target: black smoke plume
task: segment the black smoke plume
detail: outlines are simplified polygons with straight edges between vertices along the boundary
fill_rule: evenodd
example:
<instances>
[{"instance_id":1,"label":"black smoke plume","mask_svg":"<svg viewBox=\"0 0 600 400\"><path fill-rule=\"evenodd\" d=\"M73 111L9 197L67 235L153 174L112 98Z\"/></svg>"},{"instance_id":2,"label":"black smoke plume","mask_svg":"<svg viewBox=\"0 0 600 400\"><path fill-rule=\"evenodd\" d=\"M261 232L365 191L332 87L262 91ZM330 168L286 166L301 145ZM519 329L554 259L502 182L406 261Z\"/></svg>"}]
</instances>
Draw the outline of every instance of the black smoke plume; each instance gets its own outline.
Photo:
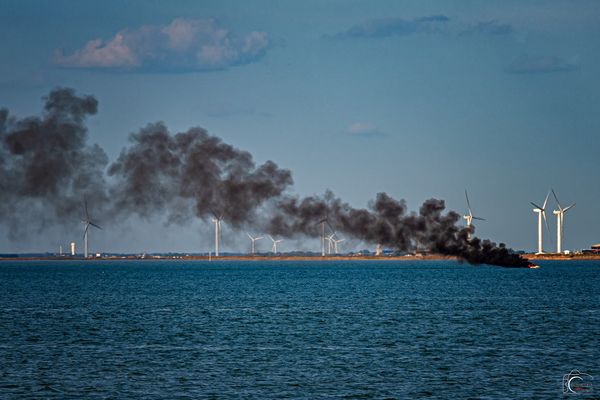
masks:
<instances>
[{"instance_id":1,"label":"black smoke plume","mask_svg":"<svg viewBox=\"0 0 600 400\"><path fill-rule=\"evenodd\" d=\"M515 267L527 267L528 261L514 254L502 244L498 246L487 240L467 239L467 230L459 226L460 215L452 211L446 211L444 201L433 199L425 201L417 212L409 212L404 200L396 200L381 192L366 210L354 208L329 192L322 196L299 198L285 194L292 184L291 173L270 161L256 167L250 154L225 143L202 128L192 128L185 132L173 134L161 123L150 124L130 136L130 142L112 164L108 165L108 157L98 145L88 145L85 118L97 112L98 103L93 96L79 96L71 89L55 89L45 99L44 114L40 117L17 118L4 109L0 109L0 223L7 226L13 237L18 236L19 227L32 224L42 230L49 224L79 222L83 196L94 197L96 214L102 214L102 219L126 220L131 215L146 217L165 216L168 223L187 223L194 217L206 219L212 216L221 217L231 226L236 227L252 224L263 227L270 234L289 237L318 235L318 221L325 219L336 231L368 243L376 243L401 251L425 251L454 256L474 264L484 263Z\"/></svg>"},{"instance_id":2,"label":"black smoke plume","mask_svg":"<svg viewBox=\"0 0 600 400\"><path fill-rule=\"evenodd\" d=\"M209 135L203 128L193 128L185 132L171 135L163 124L151 124L130 136L131 145L122 151L119 157L108 169L108 175L116 180L110 189L114 212L127 214L135 213L146 217L165 211L170 222L181 222L193 215L202 218L213 216L222 217L230 224L237 227L254 221L256 210L267 200L281 195L292 182L291 174L288 170L280 169L272 160L256 167L250 154L223 143L219 138Z\"/></svg>"},{"instance_id":3,"label":"black smoke plume","mask_svg":"<svg viewBox=\"0 0 600 400\"><path fill-rule=\"evenodd\" d=\"M0 109L0 215L3 224L9 228L9 236L16 238L33 226L42 229L58 220L78 222L79 213L74 213L74 210L81 211L82 194L93 194L100 202L105 200L104 185L104 169L109 159L99 146L87 144L87 129L84 123L87 116L94 115L97 111L97 100L91 96L77 96L72 89L59 89L51 92L45 99L44 111L42 117L29 117L21 119L11 115L6 109Z\"/></svg>"},{"instance_id":4,"label":"black smoke plume","mask_svg":"<svg viewBox=\"0 0 600 400\"><path fill-rule=\"evenodd\" d=\"M439 254L454 256L473 264L480 264L484 263L509 267L528 267L528 261L512 252L503 244L497 245L492 242L474 237L468 241L468 233L466 228L458 226L461 216L453 211L445 212L445 204L443 200L431 199L424 202L418 213L408 212L404 200L397 201L384 193L379 193L368 209L356 209L334 196L332 192L326 192L325 196L304 198L290 197L280 200L270 223L269 229L272 233L283 236L293 236L299 234L315 236L319 234L319 221L326 221L329 228L355 238L371 243L377 243L390 248L406 252L415 252L426 251Z\"/></svg>"}]
</instances>

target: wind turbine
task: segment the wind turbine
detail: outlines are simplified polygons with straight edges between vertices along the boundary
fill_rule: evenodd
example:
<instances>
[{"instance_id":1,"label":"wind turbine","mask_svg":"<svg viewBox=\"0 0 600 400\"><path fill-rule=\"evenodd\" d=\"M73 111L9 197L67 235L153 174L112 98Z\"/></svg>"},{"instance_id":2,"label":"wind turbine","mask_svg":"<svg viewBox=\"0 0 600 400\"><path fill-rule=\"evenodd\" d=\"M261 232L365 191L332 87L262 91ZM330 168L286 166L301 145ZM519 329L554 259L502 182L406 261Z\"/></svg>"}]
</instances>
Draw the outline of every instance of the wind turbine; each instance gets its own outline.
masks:
<instances>
[{"instance_id":1,"label":"wind turbine","mask_svg":"<svg viewBox=\"0 0 600 400\"><path fill-rule=\"evenodd\" d=\"M337 248L338 243L340 243L346 240L344 239L336 239L338 240L332 239L334 244L334 253L337 254L338 254L338 246Z\"/></svg>"},{"instance_id":2,"label":"wind turbine","mask_svg":"<svg viewBox=\"0 0 600 400\"><path fill-rule=\"evenodd\" d=\"M88 235L89 227L90 225L99 229L103 229L101 227L96 224L92 221L91 220L88 212L87 201L87 200L84 196L84 201L85 219L80 220L84 225L84 232L83 236L84 244L84 258L88 259Z\"/></svg>"},{"instance_id":3,"label":"wind turbine","mask_svg":"<svg viewBox=\"0 0 600 400\"><path fill-rule=\"evenodd\" d=\"M318 221L315 225L321 225L321 256L324 257L325 255L325 241L329 239L329 254L331 254L331 242L329 238L325 236L325 225L326 223L329 228L331 232L333 232L332 236L336 234L332 226L329 221L328 216L325 216L325 217Z\"/></svg>"},{"instance_id":4,"label":"wind turbine","mask_svg":"<svg viewBox=\"0 0 600 400\"><path fill-rule=\"evenodd\" d=\"M552 189L553 195L557 203L559 210L554 210L553 212L557 217L557 253L562 253L562 240L564 232L564 213L570 209L575 206L575 203L572 204L563 209L560 203L554 190Z\"/></svg>"},{"instance_id":5,"label":"wind turbine","mask_svg":"<svg viewBox=\"0 0 600 400\"><path fill-rule=\"evenodd\" d=\"M258 239L259 240L264 238L261 236L256 237L252 237L248 232L247 234L251 241L251 244L252 254L255 254L255 243Z\"/></svg>"},{"instance_id":6,"label":"wind turbine","mask_svg":"<svg viewBox=\"0 0 600 400\"><path fill-rule=\"evenodd\" d=\"M268 235L268 236L273 243L272 246L272 250L273 254L277 254L277 243L279 243L283 241L283 239L275 240L272 236Z\"/></svg>"},{"instance_id":7,"label":"wind turbine","mask_svg":"<svg viewBox=\"0 0 600 400\"><path fill-rule=\"evenodd\" d=\"M475 220L479 220L484 221L485 219L478 217L474 216L472 212L467 192L467 190L465 190L465 195L467 204L468 212L467 214L462 217L466 220L467 226L467 240L470 240L471 236L471 231L472 221Z\"/></svg>"},{"instance_id":8,"label":"wind turbine","mask_svg":"<svg viewBox=\"0 0 600 400\"><path fill-rule=\"evenodd\" d=\"M545 212L545 210L550 193L548 192L542 207L541 207L534 203L530 202L534 207L533 212L538 213L538 250L537 254L543 254L543 249L542 226L542 217L549 233L549 228Z\"/></svg>"},{"instance_id":9,"label":"wind turbine","mask_svg":"<svg viewBox=\"0 0 600 400\"><path fill-rule=\"evenodd\" d=\"M217 214L213 212L214 217L213 217L212 221L215 225L215 257L219 257L219 242L221 234L221 225L222 215L217 216Z\"/></svg>"},{"instance_id":10,"label":"wind turbine","mask_svg":"<svg viewBox=\"0 0 600 400\"><path fill-rule=\"evenodd\" d=\"M325 255L325 223L328 222L328 218L326 217L317 222L317 226L319 223L321 226L321 256L324 257Z\"/></svg>"},{"instance_id":11,"label":"wind turbine","mask_svg":"<svg viewBox=\"0 0 600 400\"><path fill-rule=\"evenodd\" d=\"M333 239L335 236L335 232L325 238L328 242L328 255L331 255L333 245L332 247L332 245L335 240Z\"/></svg>"}]
</instances>

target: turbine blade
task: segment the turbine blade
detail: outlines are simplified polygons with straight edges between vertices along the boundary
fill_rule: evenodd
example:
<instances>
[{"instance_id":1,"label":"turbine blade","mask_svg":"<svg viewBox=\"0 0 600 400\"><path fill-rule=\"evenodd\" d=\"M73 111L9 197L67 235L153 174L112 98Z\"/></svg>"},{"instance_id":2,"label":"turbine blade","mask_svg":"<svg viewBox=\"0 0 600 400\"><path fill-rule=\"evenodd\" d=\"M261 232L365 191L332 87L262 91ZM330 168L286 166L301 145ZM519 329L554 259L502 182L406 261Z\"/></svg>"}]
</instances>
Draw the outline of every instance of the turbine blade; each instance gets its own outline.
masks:
<instances>
[{"instance_id":1,"label":"turbine blade","mask_svg":"<svg viewBox=\"0 0 600 400\"><path fill-rule=\"evenodd\" d=\"M545 211L543 209L542 214L548 233L550 234L550 231Z\"/></svg>"},{"instance_id":2,"label":"turbine blade","mask_svg":"<svg viewBox=\"0 0 600 400\"><path fill-rule=\"evenodd\" d=\"M470 215L472 215L471 207L470 204L466 188L465 190L465 195L468 208L469 214Z\"/></svg>"},{"instance_id":3,"label":"turbine blade","mask_svg":"<svg viewBox=\"0 0 600 400\"><path fill-rule=\"evenodd\" d=\"M547 204L547 202L549 198L550 192L548 192L546 197L544 203L543 202L544 206L543 209L545 209Z\"/></svg>"},{"instance_id":4,"label":"turbine blade","mask_svg":"<svg viewBox=\"0 0 600 400\"><path fill-rule=\"evenodd\" d=\"M89 224L97 228L102 230L102 228L98 225L90 221Z\"/></svg>"},{"instance_id":5,"label":"turbine blade","mask_svg":"<svg viewBox=\"0 0 600 400\"><path fill-rule=\"evenodd\" d=\"M270 239L270 241L271 239L274 243L275 241L271 235L267 235Z\"/></svg>"},{"instance_id":6,"label":"turbine blade","mask_svg":"<svg viewBox=\"0 0 600 400\"><path fill-rule=\"evenodd\" d=\"M538 209L543 211L545 210L545 206L543 207L541 207L536 204L532 202L529 203L531 204Z\"/></svg>"},{"instance_id":7,"label":"turbine blade","mask_svg":"<svg viewBox=\"0 0 600 400\"><path fill-rule=\"evenodd\" d=\"M87 220L89 220L89 216L87 204L87 200L85 196L84 197L84 205L86 217Z\"/></svg>"},{"instance_id":8,"label":"turbine blade","mask_svg":"<svg viewBox=\"0 0 600 400\"><path fill-rule=\"evenodd\" d=\"M246 231L247 236L252 240L256 240L247 232Z\"/></svg>"},{"instance_id":9,"label":"turbine blade","mask_svg":"<svg viewBox=\"0 0 600 400\"><path fill-rule=\"evenodd\" d=\"M474 220L478 220L485 221L485 219L480 217L474 217L476 216L472 217Z\"/></svg>"},{"instance_id":10,"label":"turbine blade","mask_svg":"<svg viewBox=\"0 0 600 400\"><path fill-rule=\"evenodd\" d=\"M552 192L557 203L559 210L563 211L562 210L562 208L559 201L557 196L553 188L552 191Z\"/></svg>"},{"instance_id":11,"label":"turbine blade","mask_svg":"<svg viewBox=\"0 0 600 400\"><path fill-rule=\"evenodd\" d=\"M88 232L89 226L90 225L86 223L86 225L84 231L83 238L85 239L86 236Z\"/></svg>"},{"instance_id":12,"label":"turbine blade","mask_svg":"<svg viewBox=\"0 0 600 400\"><path fill-rule=\"evenodd\" d=\"M330 230L335 234L335 230L327 218L327 221L326 222Z\"/></svg>"},{"instance_id":13,"label":"turbine blade","mask_svg":"<svg viewBox=\"0 0 600 400\"><path fill-rule=\"evenodd\" d=\"M570 205L563 210L563 212L565 212L570 209L576 205L576 203L574 203Z\"/></svg>"},{"instance_id":14,"label":"turbine blade","mask_svg":"<svg viewBox=\"0 0 600 400\"><path fill-rule=\"evenodd\" d=\"M265 238L261 236L259 237L257 237L253 240L257 240L255 241Z\"/></svg>"}]
</instances>

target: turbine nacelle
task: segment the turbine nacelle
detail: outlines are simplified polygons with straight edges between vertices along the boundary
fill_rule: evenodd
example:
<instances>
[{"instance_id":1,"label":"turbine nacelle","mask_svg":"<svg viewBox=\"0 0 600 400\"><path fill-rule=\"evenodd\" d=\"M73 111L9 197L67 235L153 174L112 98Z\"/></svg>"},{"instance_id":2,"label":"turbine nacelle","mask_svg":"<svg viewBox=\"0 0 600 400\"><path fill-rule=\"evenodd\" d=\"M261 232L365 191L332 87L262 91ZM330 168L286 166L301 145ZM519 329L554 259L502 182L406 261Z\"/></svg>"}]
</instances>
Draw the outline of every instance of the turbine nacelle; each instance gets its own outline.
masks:
<instances>
[{"instance_id":1,"label":"turbine nacelle","mask_svg":"<svg viewBox=\"0 0 600 400\"><path fill-rule=\"evenodd\" d=\"M247 235L250 239L251 241L255 241L265 238L261 236L255 237L254 237L248 233L247 234Z\"/></svg>"}]
</instances>

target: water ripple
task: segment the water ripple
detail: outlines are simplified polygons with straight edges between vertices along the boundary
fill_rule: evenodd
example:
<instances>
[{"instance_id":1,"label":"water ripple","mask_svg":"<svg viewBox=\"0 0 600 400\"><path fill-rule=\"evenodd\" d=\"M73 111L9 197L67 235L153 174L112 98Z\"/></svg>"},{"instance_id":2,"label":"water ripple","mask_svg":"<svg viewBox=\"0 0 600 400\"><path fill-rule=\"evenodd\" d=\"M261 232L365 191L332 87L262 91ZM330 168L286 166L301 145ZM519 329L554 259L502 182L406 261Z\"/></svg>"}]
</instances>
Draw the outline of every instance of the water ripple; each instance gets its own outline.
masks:
<instances>
[{"instance_id":1,"label":"water ripple","mask_svg":"<svg viewBox=\"0 0 600 400\"><path fill-rule=\"evenodd\" d=\"M539 270L507 270L490 267L473 267L450 262L402 262L277 263L119 262L84 264L53 262L0 262L0 398L95 399L138 398L190 399L203 398L344 398L351 399L412 398L561 398L563 375L574 368L600 376L600 328L599 263L546 262Z\"/></svg>"}]
</instances>

